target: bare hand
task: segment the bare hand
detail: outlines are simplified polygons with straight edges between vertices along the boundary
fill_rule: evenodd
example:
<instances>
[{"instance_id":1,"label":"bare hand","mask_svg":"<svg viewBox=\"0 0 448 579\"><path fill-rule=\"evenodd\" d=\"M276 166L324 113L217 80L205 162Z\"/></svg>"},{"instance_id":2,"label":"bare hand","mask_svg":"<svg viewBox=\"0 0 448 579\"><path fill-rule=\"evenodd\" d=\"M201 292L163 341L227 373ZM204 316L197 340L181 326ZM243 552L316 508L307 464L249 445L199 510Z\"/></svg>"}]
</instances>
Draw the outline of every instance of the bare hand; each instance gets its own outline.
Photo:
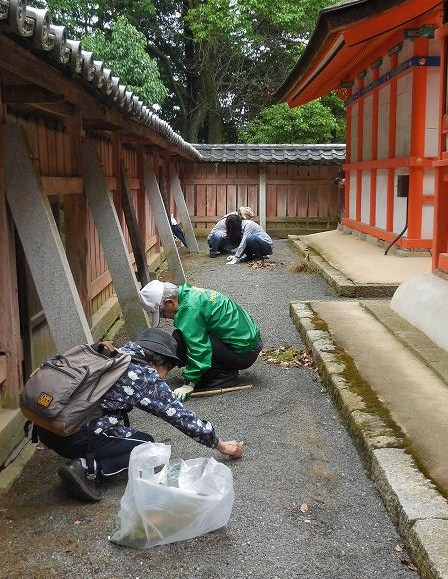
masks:
<instances>
[{"instance_id":1,"label":"bare hand","mask_svg":"<svg viewBox=\"0 0 448 579\"><path fill-rule=\"evenodd\" d=\"M241 458L243 453L243 442L239 442L234 440L230 441L220 441L216 448L221 454L234 458Z\"/></svg>"}]
</instances>

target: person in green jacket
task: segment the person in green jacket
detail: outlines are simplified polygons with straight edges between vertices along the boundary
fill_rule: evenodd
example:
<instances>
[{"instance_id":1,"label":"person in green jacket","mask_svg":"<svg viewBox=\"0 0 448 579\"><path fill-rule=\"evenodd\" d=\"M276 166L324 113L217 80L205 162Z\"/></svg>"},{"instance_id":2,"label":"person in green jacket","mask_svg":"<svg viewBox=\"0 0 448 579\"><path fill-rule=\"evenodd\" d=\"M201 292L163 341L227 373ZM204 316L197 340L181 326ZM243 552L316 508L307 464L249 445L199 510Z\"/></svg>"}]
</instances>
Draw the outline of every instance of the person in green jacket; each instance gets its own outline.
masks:
<instances>
[{"instance_id":1,"label":"person in green jacket","mask_svg":"<svg viewBox=\"0 0 448 579\"><path fill-rule=\"evenodd\" d=\"M157 280L152 280L140 292L140 298L144 308L152 314L152 327L158 327L161 316L172 320L176 329L173 333L178 345L177 354L185 364L182 374L186 384L174 391L179 400L184 401L193 390L232 386L238 383L238 371L250 367L256 360L262 348L262 343L259 329L251 317L242 307L225 295L214 290L195 287L187 283L180 286Z\"/></svg>"}]
</instances>

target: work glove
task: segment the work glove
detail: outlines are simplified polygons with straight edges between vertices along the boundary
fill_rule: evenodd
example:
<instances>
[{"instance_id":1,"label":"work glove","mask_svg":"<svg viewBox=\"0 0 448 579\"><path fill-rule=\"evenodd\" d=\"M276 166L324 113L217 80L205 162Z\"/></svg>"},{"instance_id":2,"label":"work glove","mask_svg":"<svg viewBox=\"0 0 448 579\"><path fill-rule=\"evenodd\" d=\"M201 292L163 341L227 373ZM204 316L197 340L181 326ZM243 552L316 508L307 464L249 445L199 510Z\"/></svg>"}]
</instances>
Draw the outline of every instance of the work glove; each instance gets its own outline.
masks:
<instances>
[{"instance_id":1,"label":"work glove","mask_svg":"<svg viewBox=\"0 0 448 579\"><path fill-rule=\"evenodd\" d=\"M227 261L226 265L233 265L240 261L238 257L233 256Z\"/></svg>"},{"instance_id":2,"label":"work glove","mask_svg":"<svg viewBox=\"0 0 448 579\"><path fill-rule=\"evenodd\" d=\"M182 387L176 388L173 392L175 396L179 402L185 402L188 397L194 390L194 384L190 383L186 383Z\"/></svg>"}]
</instances>

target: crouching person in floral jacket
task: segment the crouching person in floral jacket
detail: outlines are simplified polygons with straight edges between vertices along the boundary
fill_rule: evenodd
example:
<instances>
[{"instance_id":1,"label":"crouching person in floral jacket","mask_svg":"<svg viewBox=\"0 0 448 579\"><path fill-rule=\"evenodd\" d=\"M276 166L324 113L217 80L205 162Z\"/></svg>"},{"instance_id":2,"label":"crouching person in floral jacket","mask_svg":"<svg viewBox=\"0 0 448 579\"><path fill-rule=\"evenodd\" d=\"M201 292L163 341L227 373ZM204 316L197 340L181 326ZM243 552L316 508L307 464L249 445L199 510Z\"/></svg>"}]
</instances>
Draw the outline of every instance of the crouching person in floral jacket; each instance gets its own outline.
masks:
<instances>
[{"instance_id":1,"label":"crouching person in floral jacket","mask_svg":"<svg viewBox=\"0 0 448 579\"><path fill-rule=\"evenodd\" d=\"M217 436L211 423L198 417L178 400L164 379L169 371L181 362L176 354L176 341L167 333L157 329L151 329L145 331L136 341L127 343L118 350L138 358L143 358L148 363L139 363L133 360L119 380L109 389L102 399L103 416L71 436L63 437L54 434L40 427L36 427L38 437L43 443L61 456L72 460L66 465L59 467L58 473L70 494L76 498L87 501L98 501L102 497L96 483L102 479L109 479L127 470L131 451L135 447L143 443L154 441L153 436L130 427L127 413L135 407L162 419L203 445L216 449L222 454L235 458L242 457L242 444L236 441L223 441ZM87 465L89 458L94 461L93 476L88 474Z\"/></svg>"}]
</instances>

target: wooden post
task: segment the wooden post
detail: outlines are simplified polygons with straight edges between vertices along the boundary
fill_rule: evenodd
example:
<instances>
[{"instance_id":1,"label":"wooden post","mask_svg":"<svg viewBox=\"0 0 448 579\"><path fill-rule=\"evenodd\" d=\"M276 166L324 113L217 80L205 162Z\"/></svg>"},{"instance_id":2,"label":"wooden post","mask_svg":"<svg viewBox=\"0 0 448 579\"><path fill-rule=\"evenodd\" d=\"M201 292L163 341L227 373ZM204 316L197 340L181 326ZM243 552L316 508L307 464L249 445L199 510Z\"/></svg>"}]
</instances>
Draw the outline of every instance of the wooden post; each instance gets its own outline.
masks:
<instances>
[{"instance_id":1,"label":"wooden post","mask_svg":"<svg viewBox=\"0 0 448 579\"><path fill-rule=\"evenodd\" d=\"M84 170L85 190L105 256L129 336L134 339L143 331L148 328L148 322L139 300L139 291L136 278L130 262L126 244L115 208L107 187L107 183L99 162L94 145L89 143L84 146Z\"/></svg>"},{"instance_id":2,"label":"wooden post","mask_svg":"<svg viewBox=\"0 0 448 579\"><path fill-rule=\"evenodd\" d=\"M183 268L174 239L163 200L154 172L150 158L146 158L144 166L144 175L145 191L154 215L156 225L168 265L173 277L173 283L180 285L185 282L185 276Z\"/></svg>"},{"instance_id":3,"label":"wooden post","mask_svg":"<svg viewBox=\"0 0 448 579\"><path fill-rule=\"evenodd\" d=\"M4 189L4 170L3 163L0 164L0 294L0 407L17 408L18 396L22 383L22 352L20 330L20 316L18 300L17 276L14 241L14 229L11 217L7 207ZM0 158L3 158L2 143L0 142Z\"/></svg>"},{"instance_id":4,"label":"wooden post","mask_svg":"<svg viewBox=\"0 0 448 579\"><path fill-rule=\"evenodd\" d=\"M359 163L363 161L364 147L363 148L364 130L364 98L360 98L358 102L358 115L357 138L357 162ZM362 185L363 169L356 169L356 220L359 224L361 222L362 208L361 206L362 202ZM364 86L364 79L361 78L358 90L362 90Z\"/></svg>"},{"instance_id":5,"label":"wooden post","mask_svg":"<svg viewBox=\"0 0 448 579\"><path fill-rule=\"evenodd\" d=\"M67 257L78 291L79 296L88 320L91 324L91 304L88 297L88 280L87 276L88 252L88 220L87 205L84 193L74 195L65 195L64 200L64 216L65 246ZM67 131L71 138L71 169L74 176L82 175L82 145L84 136L82 115L80 111L76 111L72 118L66 119Z\"/></svg>"},{"instance_id":6,"label":"wooden post","mask_svg":"<svg viewBox=\"0 0 448 579\"><path fill-rule=\"evenodd\" d=\"M266 200L266 164L260 164L259 167L259 223L262 228L266 231L267 223L267 216L266 209L267 205Z\"/></svg>"},{"instance_id":7,"label":"wooden post","mask_svg":"<svg viewBox=\"0 0 448 579\"><path fill-rule=\"evenodd\" d=\"M416 167L411 167L410 170L408 209L408 230L407 237L411 239L416 239L421 237L423 195L423 180L424 174L423 163L425 148L426 111L427 91L427 78L428 70L426 66L415 67L412 73L412 108L410 146L410 157L417 158L418 163L420 160L421 165ZM418 38L414 40L414 56L425 57L428 53L428 38Z\"/></svg>"},{"instance_id":8,"label":"wooden post","mask_svg":"<svg viewBox=\"0 0 448 579\"><path fill-rule=\"evenodd\" d=\"M378 159L378 128L379 106L379 89L375 88L373 91L372 100L372 123L371 146L371 157L372 161ZM376 209L377 187L377 169L371 168L370 191L369 225L376 226ZM373 80L376 81L379 77L379 68L375 68L373 72Z\"/></svg>"},{"instance_id":9,"label":"wooden post","mask_svg":"<svg viewBox=\"0 0 448 579\"><path fill-rule=\"evenodd\" d=\"M151 275L149 271L143 241L139 229L137 220L132 202L127 172L124 161L121 160L120 182L121 194L121 206L123 210L126 223L129 234L137 269L138 280L144 287L151 279L156 279L156 275Z\"/></svg>"},{"instance_id":10,"label":"wooden post","mask_svg":"<svg viewBox=\"0 0 448 579\"><path fill-rule=\"evenodd\" d=\"M186 204L185 199L177 172L176 167L172 164L170 164L170 189L172 193L179 213L179 217L182 225L189 252L191 253L199 251L197 240L193 228Z\"/></svg>"},{"instance_id":11,"label":"wooden post","mask_svg":"<svg viewBox=\"0 0 448 579\"><path fill-rule=\"evenodd\" d=\"M351 154L352 123L352 105L347 105L347 119L346 142L346 163L352 163ZM347 171L345 176L344 199L344 209L343 218L349 218L350 214L350 189L352 185L350 171Z\"/></svg>"},{"instance_id":12,"label":"wooden post","mask_svg":"<svg viewBox=\"0 0 448 579\"><path fill-rule=\"evenodd\" d=\"M390 82L389 124L388 147L388 158L392 159L396 157L396 133L397 111L397 79L395 76ZM386 229L389 233L393 231L394 211L394 191L395 169L393 168L388 169L387 194L386 225ZM390 59L390 65L391 69L396 69L398 62L398 54L393 54Z\"/></svg>"},{"instance_id":13,"label":"wooden post","mask_svg":"<svg viewBox=\"0 0 448 579\"><path fill-rule=\"evenodd\" d=\"M48 200L32 164L30 151L22 128L16 125L4 125L1 130L5 176L5 192L38 294L57 349L63 351L79 343L89 343L93 341L89 327L54 219Z\"/></svg>"}]
</instances>

